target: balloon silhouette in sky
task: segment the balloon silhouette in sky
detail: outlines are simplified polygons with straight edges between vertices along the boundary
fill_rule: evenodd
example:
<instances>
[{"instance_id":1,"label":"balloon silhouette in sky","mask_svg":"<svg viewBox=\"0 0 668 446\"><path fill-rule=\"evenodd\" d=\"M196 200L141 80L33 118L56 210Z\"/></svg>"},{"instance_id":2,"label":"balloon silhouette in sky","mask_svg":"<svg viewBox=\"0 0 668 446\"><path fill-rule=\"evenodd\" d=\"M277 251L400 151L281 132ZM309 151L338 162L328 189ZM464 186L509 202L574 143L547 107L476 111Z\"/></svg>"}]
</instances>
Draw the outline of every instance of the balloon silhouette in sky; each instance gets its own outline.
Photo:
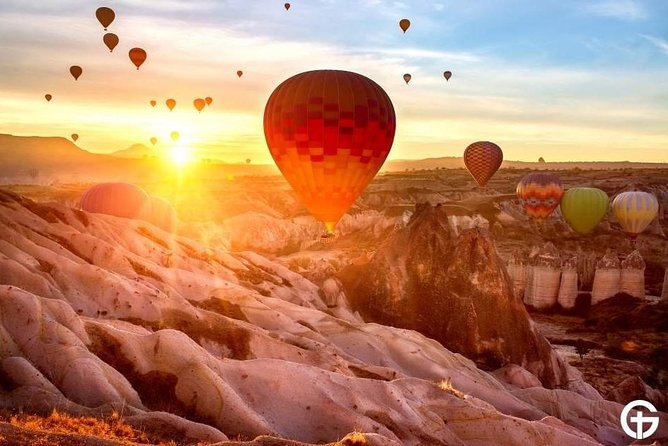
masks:
<instances>
[{"instance_id":1,"label":"balloon silhouette in sky","mask_svg":"<svg viewBox=\"0 0 668 446\"><path fill-rule=\"evenodd\" d=\"M556 208L559 204L564 192L563 185L557 176L549 173L539 172L535 172L527 175L521 179L516 189L516 194L527 215L538 221L544 221Z\"/></svg>"},{"instance_id":2,"label":"balloon silhouette in sky","mask_svg":"<svg viewBox=\"0 0 668 446\"><path fill-rule=\"evenodd\" d=\"M500 147L494 143L487 141L478 141L470 145L465 149L463 157L464 162L468 170L479 186L483 187L500 167L503 160L503 153Z\"/></svg>"},{"instance_id":3,"label":"balloon silhouette in sky","mask_svg":"<svg viewBox=\"0 0 668 446\"><path fill-rule=\"evenodd\" d=\"M151 100L150 103L151 106L154 107L156 107L154 106L158 103L154 100Z\"/></svg>"},{"instance_id":4,"label":"balloon silhouette in sky","mask_svg":"<svg viewBox=\"0 0 668 446\"><path fill-rule=\"evenodd\" d=\"M285 2L284 7L286 11L289 10L291 6L290 3L286 3Z\"/></svg>"},{"instance_id":5,"label":"balloon silhouette in sky","mask_svg":"<svg viewBox=\"0 0 668 446\"><path fill-rule=\"evenodd\" d=\"M152 138L151 136L150 141L152 144L153 145L155 145L157 142L157 138L153 137Z\"/></svg>"},{"instance_id":6,"label":"balloon silhouette in sky","mask_svg":"<svg viewBox=\"0 0 668 446\"><path fill-rule=\"evenodd\" d=\"M174 108L176 104L176 102L175 100L170 98L166 100L166 104L170 111L172 111Z\"/></svg>"},{"instance_id":7,"label":"balloon silhouette in sky","mask_svg":"<svg viewBox=\"0 0 668 446\"><path fill-rule=\"evenodd\" d=\"M118 45L119 41L119 39L117 35L112 33L108 33L103 36L103 41L108 48L109 48L110 52L113 52L113 49Z\"/></svg>"},{"instance_id":8,"label":"balloon silhouette in sky","mask_svg":"<svg viewBox=\"0 0 668 446\"><path fill-rule=\"evenodd\" d=\"M208 107L209 106L210 106L213 100L212 97L207 97L206 96L205 101Z\"/></svg>"},{"instance_id":9,"label":"balloon silhouette in sky","mask_svg":"<svg viewBox=\"0 0 668 446\"><path fill-rule=\"evenodd\" d=\"M406 33L406 32L409 28L411 25L411 21L405 18L400 20L399 25L403 32Z\"/></svg>"},{"instance_id":10,"label":"balloon silhouette in sky","mask_svg":"<svg viewBox=\"0 0 668 446\"><path fill-rule=\"evenodd\" d=\"M403 78L407 85L409 83L412 77L411 74L407 73L403 75Z\"/></svg>"},{"instance_id":11,"label":"balloon silhouette in sky","mask_svg":"<svg viewBox=\"0 0 668 446\"><path fill-rule=\"evenodd\" d=\"M449 78L450 79L452 75L451 71L444 71L443 75L447 82L448 80L449 82Z\"/></svg>"},{"instance_id":12,"label":"balloon silhouette in sky","mask_svg":"<svg viewBox=\"0 0 668 446\"><path fill-rule=\"evenodd\" d=\"M132 48L129 52L129 57L132 62L137 68L137 70L138 70L140 66L144 63L147 57L146 51L141 48Z\"/></svg>"},{"instance_id":13,"label":"balloon silhouette in sky","mask_svg":"<svg viewBox=\"0 0 668 446\"><path fill-rule=\"evenodd\" d=\"M170 136L173 141L176 142L178 141L180 136L178 132L174 131L172 132L171 132Z\"/></svg>"},{"instance_id":14,"label":"balloon silhouette in sky","mask_svg":"<svg viewBox=\"0 0 668 446\"><path fill-rule=\"evenodd\" d=\"M243 73L243 71L242 70L238 70L236 73L239 78L242 77Z\"/></svg>"},{"instance_id":15,"label":"balloon silhouette in sky","mask_svg":"<svg viewBox=\"0 0 668 446\"><path fill-rule=\"evenodd\" d=\"M313 216L324 223L328 231L332 231L336 223L373 178L387 158L394 139L396 124L395 113L391 100L382 88L369 78L353 72L334 70L317 70L298 74L281 83L269 97L264 114L264 134L272 157L300 200Z\"/></svg>"},{"instance_id":16,"label":"balloon silhouette in sky","mask_svg":"<svg viewBox=\"0 0 668 446\"><path fill-rule=\"evenodd\" d=\"M45 98L47 101L51 101L52 97L52 95L50 94L45 94Z\"/></svg>"},{"instance_id":17,"label":"balloon silhouette in sky","mask_svg":"<svg viewBox=\"0 0 668 446\"><path fill-rule=\"evenodd\" d=\"M96 17L103 27L106 32L109 25L114 21L115 17L115 13L111 8L105 7L101 7L96 10Z\"/></svg>"},{"instance_id":18,"label":"balloon silhouette in sky","mask_svg":"<svg viewBox=\"0 0 668 446\"><path fill-rule=\"evenodd\" d=\"M74 133L71 136L72 140L76 142L78 140L79 136L78 134Z\"/></svg>"},{"instance_id":19,"label":"balloon silhouette in sky","mask_svg":"<svg viewBox=\"0 0 668 446\"><path fill-rule=\"evenodd\" d=\"M194 107L198 110L196 111L201 112L204 108L206 106L206 102L205 100L201 98L198 98L193 101Z\"/></svg>"},{"instance_id":20,"label":"balloon silhouette in sky","mask_svg":"<svg viewBox=\"0 0 668 446\"><path fill-rule=\"evenodd\" d=\"M81 67L79 66L73 65L75 66L71 66L69 70L72 76L74 77L75 81L80 77L83 71Z\"/></svg>"}]
</instances>

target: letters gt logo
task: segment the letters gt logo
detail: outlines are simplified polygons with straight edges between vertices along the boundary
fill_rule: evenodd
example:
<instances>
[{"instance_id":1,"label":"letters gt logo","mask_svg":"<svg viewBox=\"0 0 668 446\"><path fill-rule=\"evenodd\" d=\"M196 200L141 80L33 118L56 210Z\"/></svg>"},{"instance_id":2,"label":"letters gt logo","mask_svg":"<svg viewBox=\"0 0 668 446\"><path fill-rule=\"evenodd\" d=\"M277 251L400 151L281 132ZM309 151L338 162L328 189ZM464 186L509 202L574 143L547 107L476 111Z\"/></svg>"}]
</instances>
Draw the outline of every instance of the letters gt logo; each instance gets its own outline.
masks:
<instances>
[{"instance_id":1,"label":"letters gt logo","mask_svg":"<svg viewBox=\"0 0 668 446\"><path fill-rule=\"evenodd\" d=\"M655 407L650 402L642 400L634 400L625 406L621 413L620 420L622 428L626 434L635 439L644 439L649 437L655 433L659 425L659 420L658 416L646 416L642 411L638 410L636 415L632 415L629 419L629 414L635 407L640 406L646 409L651 413L656 413L657 411ZM635 423L635 430L630 427L629 422L632 424ZM646 424L649 424L649 429L645 430Z\"/></svg>"}]
</instances>

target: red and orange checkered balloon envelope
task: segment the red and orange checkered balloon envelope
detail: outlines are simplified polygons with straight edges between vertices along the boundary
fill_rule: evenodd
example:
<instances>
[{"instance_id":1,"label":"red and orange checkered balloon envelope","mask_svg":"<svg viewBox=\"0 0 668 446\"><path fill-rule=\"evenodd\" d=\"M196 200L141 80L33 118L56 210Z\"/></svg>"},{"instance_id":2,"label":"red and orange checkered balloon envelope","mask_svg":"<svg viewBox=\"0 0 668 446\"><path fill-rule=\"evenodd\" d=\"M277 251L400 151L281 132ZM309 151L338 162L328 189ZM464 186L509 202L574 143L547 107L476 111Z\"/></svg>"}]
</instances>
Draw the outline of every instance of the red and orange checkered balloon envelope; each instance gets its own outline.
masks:
<instances>
[{"instance_id":1,"label":"red and orange checkered balloon envelope","mask_svg":"<svg viewBox=\"0 0 668 446\"><path fill-rule=\"evenodd\" d=\"M494 143L487 141L479 141L469 145L464 151L463 160L468 170L480 187L484 186L499 168L503 160L503 153L500 147Z\"/></svg>"},{"instance_id":2,"label":"red and orange checkered balloon envelope","mask_svg":"<svg viewBox=\"0 0 668 446\"><path fill-rule=\"evenodd\" d=\"M317 70L298 74L286 80L275 89L267 103L264 115L264 132L269 149L275 162L302 202L314 217L323 222L330 231L376 174L389 154L394 139L396 124L395 113L391 100L382 88L372 80L357 73L335 70Z\"/></svg>"},{"instance_id":3,"label":"red and orange checkered balloon envelope","mask_svg":"<svg viewBox=\"0 0 668 446\"><path fill-rule=\"evenodd\" d=\"M559 204L564 193L564 188L559 178L555 175L549 173L539 172L535 172L527 175L521 179L516 189L516 194L527 215L540 221L546 219L554 210Z\"/></svg>"}]
</instances>

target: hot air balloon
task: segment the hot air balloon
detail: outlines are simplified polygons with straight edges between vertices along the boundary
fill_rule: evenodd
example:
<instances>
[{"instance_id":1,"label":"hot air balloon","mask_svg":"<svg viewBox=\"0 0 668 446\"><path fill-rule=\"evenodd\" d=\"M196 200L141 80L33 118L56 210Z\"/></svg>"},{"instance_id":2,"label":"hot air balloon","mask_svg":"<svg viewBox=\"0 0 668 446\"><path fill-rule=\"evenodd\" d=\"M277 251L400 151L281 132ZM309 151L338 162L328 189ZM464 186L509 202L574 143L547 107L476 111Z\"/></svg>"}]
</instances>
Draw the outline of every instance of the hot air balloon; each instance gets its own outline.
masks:
<instances>
[{"instance_id":1,"label":"hot air balloon","mask_svg":"<svg viewBox=\"0 0 668 446\"><path fill-rule=\"evenodd\" d=\"M118 45L119 41L119 39L117 35L112 33L108 33L103 36L103 41L105 44L110 50L110 52L113 52L113 49Z\"/></svg>"},{"instance_id":2,"label":"hot air balloon","mask_svg":"<svg viewBox=\"0 0 668 446\"><path fill-rule=\"evenodd\" d=\"M464 162L468 170L479 186L483 187L500 167L503 160L503 153L500 147L494 143L487 141L478 141L470 145L465 149L463 157Z\"/></svg>"},{"instance_id":3,"label":"hot air balloon","mask_svg":"<svg viewBox=\"0 0 668 446\"><path fill-rule=\"evenodd\" d=\"M246 161L246 164L250 164L251 163L251 159L248 158L244 161Z\"/></svg>"},{"instance_id":4,"label":"hot air balloon","mask_svg":"<svg viewBox=\"0 0 668 446\"><path fill-rule=\"evenodd\" d=\"M154 106L158 103L154 100L150 100L150 104L152 107L156 107Z\"/></svg>"},{"instance_id":5,"label":"hot air balloon","mask_svg":"<svg viewBox=\"0 0 668 446\"><path fill-rule=\"evenodd\" d=\"M138 71L139 67L143 64L147 57L146 51L141 48L132 48L129 52L129 57L132 62L137 68Z\"/></svg>"},{"instance_id":6,"label":"hot air balloon","mask_svg":"<svg viewBox=\"0 0 668 446\"><path fill-rule=\"evenodd\" d=\"M412 77L411 74L406 73L406 74L403 75L403 78L406 83L407 84L408 84Z\"/></svg>"},{"instance_id":7,"label":"hot air balloon","mask_svg":"<svg viewBox=\"0 0 668 446\"><path fill-rule=\"evenodd\" d=\"M149 200L149 196L140 188L134 185L125 183L100 183L87 190L80 199L79 206L82 210L89 212L106 214L126 218L140 218L145 210Z\"/></svg>"},{"instance_id":8,"label":"hot air balloon","mask_svg":"<svg viewBox=\"0 0 668 446\"><path fill-rule=\"evenodd\" d=\"M535 172L537 173L531 173L522 178L517 186L516 191L517 196L527 215L539 221L544 221L554 210L558 206L564 191L563 185L557 176L549 173Z\"/></svg>"},{"instance_id":9,"label":"hot air balloon","mask_svg":"<svg viewBox=\"0 0 668 446\"><path fill-rule=\"evenodd\" d=\"M633 240L642 232L647 228L657 215L659 207L657 198L653 194L640 191L630 191L621 193L614 198L611 205L612 212L615 217L629 238Z\"/></svg>"},{"instance_id":10,"label":"hot air balloon","mask_svg":"<svg viewBox=\"0 0 668 446\"><path fill-rule=\"evenodd\" d=\"M166 200L160 197L148 196L147 203L143 206L142 211L138 218L147 221L160 228L168 232L173 232L175 228L177 221L176 213L172 205Z\"/></svg>"},{"instance_id":11,"label":"hot air balloon","mask_svg":"<svg viewBox=\"0 0 668 446\"><path fill-rule=\"evenodd\" d=\"M209 106L210 106L212 102L212 97L207 97L206 96L205 101L208 107Z\"/></svg>"},{"instance_id":12,"label":"hot air balloon","mask_svg":"<svg viewBox=\"0 0 668 446\"><path fill-rule=\"evenodd\" d=\"M313 216L324 223L328 231L332 231L336 223L379 170L389 153L394 138L396 123L393 105L384 90L373 81L357 73L334 70L317 70L298 74L281 83L269 97L264 114L264 132L268 147L275 162L302 202Z\"/></svg>"},{"instance_id":13,"label":"hot air balloon","mask_svg":"<svg viewBox=\"0 0 668 446\"><path fill-rule=\"evenodd\" d=\"M176 104L176 102L175 100L170 98L166 100L166 104L170 111L172 111L174 108Z\"/></svg>"},{"instance_id":14,"label":"hot air balloon","mask_svg":"<svg viewBox=\"0 0 668 446\"><path fill-rule=\"evenodd\" d=\"M71 136L72 140L76 142L78 140L79 136L78 134L74 133Z\"/></svg>"},{"instance_id":15,"label":"hot air balloon","mask_svg":"<svg viewBox=\"0 0 668 446\"><path fill-rule=\"evenodd\" d=\"M239 78L242 77L243 73L243 71L242 70L238 70L236 73Z\"/></svg>"},{"instance_id":16,"label":"hot air balloon","mask_svg":"<svg viewBox=\"0 0 668 446\"><path fill-rule=\"evenodd\" d=\"M572 229L581 234L590 234L605 216L608 209L609 199L607 194L602 189L587 187L576 187L568 190L563 194L560 204L561 213L566 221Z\"/></svg>"},{"instance_id":17,"label":"hot air balloon","mask_svg":"<svg viewBox=\"0 0 668 446\"><path fill-rule=\"evenodd\" d=\"M150 141L152 144L153 145L155 145L157 143L157 139L156 137L152 137L151 136Z\"/></svg>"},{"instance_id":18,"label":"hot air balloon","mask_svg":"<svg viewBox=\"0 0 668 446\"><path fill-rule=\"evenodd\" d=\"M452 74L452 72L450 71L444 71L443 75L447 82L451 78Z\"/></svg>"},{"instance_id":19,"label":"hot air balloon","mask_svg":"<svg viewBox=\"0 0 668 446\"><path fill-rule=\"evenodd\" d=\"M103 27L106 32L109 25L114 21L115 17L115 13L111 8L105 7L101 7L96 10L96 17Z\"/></svg>"},{"instance_id":20,"label":"hot air balloon","mask_svg":"<svg viewBox=\"0 0 668 446\"><path fill-rule=\"evenodd\" d=\"M411 24L410 20L409 20L405 18L399 21L399 25L403 32L405 33L409 28Z\"/></svg>"},{"instance_id":21,"label":"hot air balloon","mask_svg":"<svg viewBox=\"0 0 668 446\"><path fill-rule=\"evenodd\" d=\"M284 7L286 11L289 10L291 6L290 3L286 3L285 2Z\"/></svg>"},{"instance_id":22,"label":"hot air balloon","mask_svg":"<svg viewBox=\"0 0 668 446\"><path fill-rule=\"evenodd\" d=\"M176 142L178 141L180 136L178 132L174 131L172 132L171 132L170 136L173 141Z\"/></svg>"},{"instance_id":23,"label":"hot air balloon","mask_svg":"<svg viewBox=\"0 0 668 446\"><path fill-rule=\"evenodd\" d=\"M79 66L74 65L69 68L69 70L72 76L74 77L75 81L80 77L83 71L81 67Z\"/></svg>"},{"instance_id":24,"label":"hot air balloon","mask_svg":"<svg viewBox=\"0 0 668 446\"><path fill-rule=\"evenodd\" d=\"M45 98L47 101L51 101L52 97L52 95L50 94L45 94Z\"/></svg>"},{"instance_id":25,"label":"hot air balloon","mask_svg":"<svg viewBox=\"0 0 668 446\"><path fill-rule=\"evenodd\" d=\"M201 98L198 98L193 101L193 103L195 108L200 112L203 110L206 105L206 101L205 100Z\"/></svg>"}]
</instances>

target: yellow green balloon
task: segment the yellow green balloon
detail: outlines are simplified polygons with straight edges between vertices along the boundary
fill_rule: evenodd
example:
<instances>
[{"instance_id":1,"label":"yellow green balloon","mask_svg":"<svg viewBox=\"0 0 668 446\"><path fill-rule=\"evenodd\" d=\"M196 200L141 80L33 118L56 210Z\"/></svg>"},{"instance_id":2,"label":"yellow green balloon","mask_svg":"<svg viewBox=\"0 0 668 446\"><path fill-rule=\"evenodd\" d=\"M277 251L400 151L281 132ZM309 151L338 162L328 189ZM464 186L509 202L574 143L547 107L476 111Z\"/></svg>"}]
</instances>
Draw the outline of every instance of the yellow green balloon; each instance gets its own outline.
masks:
<instances>
[{"instance_id":1,"label":"yellow green balloon","mask_svg":"<svg viewBox=\"0 0 668 446\"><path fill-rule=\"evenodd\" d=\"M605 216L607 212L609 203L608 195L602 190L597 188L583 187L577 187L567 190L561 198L560 207L563 217L573 230L581 234L588 234L592 232Z\"/></svg>"},{"instance_id":2,"label":"yellow green balloon","mask_svg":"<svg viewBox=\"0 0 668 446\"><path fill-rule=\"evenodd\" d=\"M644 231L657 216L659 207L657 198L653 194L640 191L631 191L621 193L614 198L611 207L615 217L626 233L631 239L635 239L637 235Z\"/></svg>"}]
</instances>

